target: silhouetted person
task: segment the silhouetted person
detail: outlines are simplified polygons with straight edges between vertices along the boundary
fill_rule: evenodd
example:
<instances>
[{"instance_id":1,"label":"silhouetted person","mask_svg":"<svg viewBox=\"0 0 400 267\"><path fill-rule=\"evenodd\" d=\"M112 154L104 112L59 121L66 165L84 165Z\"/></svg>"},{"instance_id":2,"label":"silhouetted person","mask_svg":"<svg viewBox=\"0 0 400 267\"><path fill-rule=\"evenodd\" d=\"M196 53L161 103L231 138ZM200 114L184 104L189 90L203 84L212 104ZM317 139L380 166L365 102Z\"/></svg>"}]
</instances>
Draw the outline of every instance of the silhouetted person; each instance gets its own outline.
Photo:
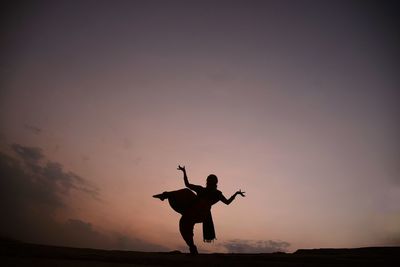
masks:
<instances>
[{"instance_id":1,"label":"silhouetted person","mask_svg":"<svg viewBox=\"0 0 400 267\"><path fill-rule=\"evenodd\" d=\"M158 198L163 201L168 198L170 206L176 211L182 215L179 224L180 233L189 247L191 254L198 254L197 248L194 243L193 238L193 231L195 223L203 223L203 240L206 242L210 242L215 239L215 232L211 214L211 206L220 201L228 205L233 201L238 194L244 197L244 192L240 190L235 193L228 199L224 197L221 191L217 190L217 186L218 180L216 175L210 174L207 178L206 187L190 184L186 172L185 167L178 166L178 170L182 171L184 175L184 183L187 188L175 191L167 192L153 196L154 198ZM191 191L192 190L197 193L195 194Z\"/></svg>"}]
</instances>

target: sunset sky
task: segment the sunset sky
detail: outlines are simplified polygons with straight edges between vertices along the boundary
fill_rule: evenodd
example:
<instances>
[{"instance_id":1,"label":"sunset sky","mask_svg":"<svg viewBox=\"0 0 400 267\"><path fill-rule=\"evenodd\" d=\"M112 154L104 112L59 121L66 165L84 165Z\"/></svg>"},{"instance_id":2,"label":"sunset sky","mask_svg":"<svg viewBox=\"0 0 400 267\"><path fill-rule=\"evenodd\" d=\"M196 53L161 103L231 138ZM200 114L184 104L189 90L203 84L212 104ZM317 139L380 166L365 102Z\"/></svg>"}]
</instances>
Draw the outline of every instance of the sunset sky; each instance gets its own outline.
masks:
<instances>
[{"instance_id":1,"label":"sunset sky","mask_svg":"<svg viewBox=\"0 0 400 267\"><path fill-rule=\"evenodd\" d=\"M384 246L400 245L400 156L399 131L400 41L398 9L394 1L95 1L10 1L3 5L1 21L0 102L0 185L2 217L0 236L31 242L71 246L152 251L187 250L178 230L179 215L164 202L151 198L155 193L183 188L182 174L175 168L185 164L191 183L205 185L205 177L212 172L219 177L218 187L227 198L240 188L248 194L245 198L238 197L229 207L219 202L212 209L217 238L213 244L203 244L200 224L195 227L195 239L201 252L249 252L294 251L299 248Z\"/></svg>"}]
</instances>

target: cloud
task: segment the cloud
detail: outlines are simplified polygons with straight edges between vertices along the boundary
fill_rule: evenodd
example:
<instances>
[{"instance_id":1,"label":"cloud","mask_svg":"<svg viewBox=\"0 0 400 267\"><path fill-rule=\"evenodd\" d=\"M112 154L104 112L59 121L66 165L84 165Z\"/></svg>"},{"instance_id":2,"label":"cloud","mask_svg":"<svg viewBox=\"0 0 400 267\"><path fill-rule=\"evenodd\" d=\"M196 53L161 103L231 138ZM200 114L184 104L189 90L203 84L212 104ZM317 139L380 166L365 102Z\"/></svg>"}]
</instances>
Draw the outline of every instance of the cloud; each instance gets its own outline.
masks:
<instances>
[{"instance_id":1,"label":"cloud","mask_svg":"<svg viewBox=\"0 0 400 267\"><path fill-rule=\"evenodd\" d=\"M73 190L90 198L96 200L101 198L99 190L85 179L74 173L65 171L61 163L46 160L40 148L23 146L18 144L14 144L10 146L14 154L7 154L0 151L0 209L2 217L0 221L0 236L31 242L56 245L113 249L129 249L155 251L166 251L166 248L152 244L143 240L129 237L122 234L96 230L95 226L78 218L71 218L64 222L57 221L54 216L56 212L64 212L68 207L67 200Z\"/></svg>"},{"instance_id":2,"label":"cloud","mask_svg":"<svg viewBox=\"0 0 400 267\"><path fill-rule=\"evenodd\" d=\"M93 186L89 184L86 180L71 172L64 172L62 164L46 160L40 148L22 146L18 144L14 144L10 146L15 154L14 156L0 152L0 207L3 214L5 215L0 222L0 231L4 234L16 234L19 238L36 236L35 231L37 231L36 227L53 220L53 216L56 211L66 208L65 200L70 194L71 190L75 190L90 197L99 199L99 191Z\"/></svg>"},{"instance_id":3,"label":"cloud","mask_svg":"<svg viewBox=\"0 0 400 267\"><path fill-rule=\"evenodd\" d=\"M34 134L39 135L42 131L43 130L35 126L26 124L23 126L28 130L32 132Z\"/></svg>"},{"instance_id":4,"label":"cloud","mask_svg":"<svg viewBox=\"0 0 400 267\"><path fill-rule=\"evenodd\" d=\"M43 151L39 148L33 147L25 147L18 144L14 144L10 147L26 162L24 163L36 163L40 160L44 158L42 152Z\"/></svg>"},{"instance_id":5,"label":"cloud","mask_svg":"<svg viewBox=\"0 0 400 267\"><path fill-rule=\"evenodd\" d=\"M72 172L65 172L62 165L59 163L50 161L46 161L41 149L34 147L26 147L18 144L14 144L11 146L22 161L23 165L19 171L21 175L18 177L24 176L27 184L31 183L33 187L40 187L43 194L47 194L51 198L56 199L60 199L62 195L68 195L71 190L77 190L88 194L95 198L98 198L98 190L92 185L91 185L84 179ZM14 166L18 166L18 162L14 162Z\"/></svg>"},{"instance_id":6,"label":"cloud","mask_svg":"<svg viewBox=\"0 0 400 267\"><path fill-rule=\"evenodd\" d=\"M220 245L229 253L264 253L281 252L285 252L290 245L290 243L284 241L264 240L246 240L236 239L225 242Z\"/></svg>"}]
</instances>

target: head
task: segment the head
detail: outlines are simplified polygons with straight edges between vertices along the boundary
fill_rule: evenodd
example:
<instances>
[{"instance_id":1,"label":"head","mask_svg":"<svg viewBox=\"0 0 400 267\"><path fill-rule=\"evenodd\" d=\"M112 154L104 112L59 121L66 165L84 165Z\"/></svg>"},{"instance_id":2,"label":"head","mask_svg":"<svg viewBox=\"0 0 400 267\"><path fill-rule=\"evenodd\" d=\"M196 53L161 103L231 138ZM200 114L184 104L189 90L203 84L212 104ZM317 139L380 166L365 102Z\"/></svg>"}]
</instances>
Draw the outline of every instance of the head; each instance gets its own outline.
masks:
<instances>
[{"instance_id":1,"label":"head","mask_svg":"<svg viewBox=\"0 0 400 267\"><path fill-rule=\"evenodd\" d=\"M216 175L212 174L210 174L207 178L207 182L206 187L209 188L214 188L216 189L217 187L218 179Z\"/></svg>"}]
</instances>

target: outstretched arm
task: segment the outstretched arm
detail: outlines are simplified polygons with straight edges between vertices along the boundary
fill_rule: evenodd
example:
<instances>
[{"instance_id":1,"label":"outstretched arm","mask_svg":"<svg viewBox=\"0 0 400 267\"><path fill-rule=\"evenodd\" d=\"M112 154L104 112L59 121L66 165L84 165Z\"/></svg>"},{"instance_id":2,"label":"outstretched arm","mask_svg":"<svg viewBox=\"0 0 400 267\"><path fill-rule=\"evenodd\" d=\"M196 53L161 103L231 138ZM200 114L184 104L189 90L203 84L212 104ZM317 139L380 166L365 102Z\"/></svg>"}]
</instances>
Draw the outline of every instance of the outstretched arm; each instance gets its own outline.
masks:
<instances>
[{"instance_id":1,"label":"outstretched arm","mask_svg":"<svg viewBox=\"0 0 400 267\"><path fill-rule=\"evenodd\" d=\"M184 176L183 179L184 179L184 183L186 187L192 190L195 190L196 189L196 185L191 184L189 183L186 171L185 166L181 166L179 164L177 169L182 171Z\"/></svg>"},{"instance_id":2,"label":"outstretched arm","mask_svg":"<svg viewBox=\"0 0 400 267\"><path fill-rule=\"evenodd\" d=\"M224 197L221 193L221 197L220 199L224 204L229 205L235 198L237 194L238 196L238 194L242 196L243 197L245 197L245 192L243 192L240 190L236 192L228 199L226 199L225 196Z\"/></svg>"}]
</instances>

